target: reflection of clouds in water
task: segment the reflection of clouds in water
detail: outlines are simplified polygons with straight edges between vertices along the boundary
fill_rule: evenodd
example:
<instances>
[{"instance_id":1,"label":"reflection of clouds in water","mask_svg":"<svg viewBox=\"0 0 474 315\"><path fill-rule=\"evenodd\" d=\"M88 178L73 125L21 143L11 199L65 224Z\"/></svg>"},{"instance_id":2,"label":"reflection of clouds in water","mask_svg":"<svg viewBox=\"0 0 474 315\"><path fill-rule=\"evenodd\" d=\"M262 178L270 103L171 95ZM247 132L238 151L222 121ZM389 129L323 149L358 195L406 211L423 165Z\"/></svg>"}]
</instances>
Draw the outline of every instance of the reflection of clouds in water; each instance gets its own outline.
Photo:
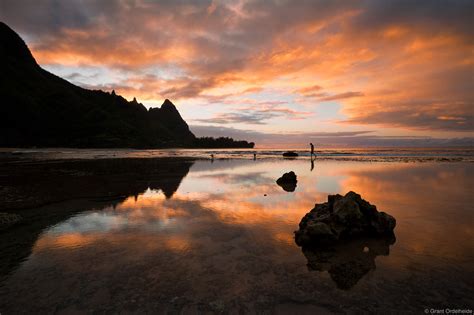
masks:
<instances>
[{"instance_id":1,"label":"reflection of clouds in water","mask_svg":"<svg viewBox=\"0 0 474 315\"><path fill-rule=\"evenodd\" d=\"M336 192L342 192L340 184L341 182L345 177L346 176L329 176L321 175L323 176L318 176L318 178L316 184L316 188L318 191L325 192L329 194Z\"/></svg>"},{"instance_id":2,"label":"reflection of clouds in water","mask_svg":"<svg viewBox=\"0 0 474 315\"><path fill-rule=\"evenodd\" d=\"M84 213L73 217L63 222L56 226L51 228L48 232L49 234L56 235L70 233L74 232L83 233L101 231L109 231L115 229L119 226L123 226L126 222L125 218L122 218L112 214L110 212L112 208L104 208L101 212Z\"/></svg>"},{"instance_id":3,"label":"reflection of clouds in water","mask_svg":"<svg viewBox=\"0 0 474 315\"><path fill-rule=\"evenodd\" d=\"M397 218L396 232L399 237L399 243L403 243L403 249L418 255L433 255L454 258L460 255L474 259L472 255L474 249L472 245L463 241L472 238L473 234L472 229L469 223L474 221L474 215L471 208L474 197L470 191L474 184L474 171L470 164L442 164L438 163L410 164L381 163L374 165L361 163L360 167L344 171L347 175L346 179L340 183L344 190L352 189L358 192L375 204L382 211L386 211Z\"/></svg>"},{"instance_id":4,"label":"reflection of clouds in water","mask_svg":"<svg viewBox=\"0 0 474 315\"><path fill-rule=\"evenodd\" d=\"M255 161L251 160L236 160L234 159L230 160L222 159L224 160L215 159L214 162L198 160L192 165L191 170L191 174L212 173L216 172L216 170L223 170L227 173L235 169L239 169L251 167L253 165L255 165ZM206 152L206 156L207 158L211 152Z\"/></svg>"},{"instance_id":5,"label":"reflection of clouds in water","mask_svg":"<svg viewBox=\"0 0 474 315\"><path fill-rule=\"evenodd\" d=\"M307 198L295 200L280 194L275 194L273 201L265 203L268 199L258 199L264 192L277 191L278 187L271 180L271 184L245 188L241 190L225 190L221 193L201 192L196 192L188 194L177 192L173 199L166 200L162 194L149 190L143 194L136 197L130 197L114 208L110 207L100 211L83 213L68 220L50 230L45 236L50 239L49 244L56 238L60 246L64 246L71 237L67 234L74 234L75 247L81 242L81 234L85 245L89 246L92 240L92 235L96 234L98 241L109 233L111 238L116 240L128 233L157 233L158 238L179 235L181 241L201 247L198 243L201 235L214 241L218 238L227 241L249 236L248 229L254 229L261 239L265 235L267 245L275 241L292 246L294 223L311 204ZM232 178L247 181L247 176L237 177ZM243 244L253 240L244 240ZM212 180L220 181L219 177Z\"/></svg>"},{"instance_id":6,"label":"reflection of clouds in water","mask_svg":"<svg viewBox=\"0 0 474 315\"><path fill-rule=\"evenodd\" d=\"M201 178L207 178L216 179L225 183L243 185L254 184L254 185L267 183L273 180L271 177L265 176L265 172L252 172L244 174L233 174L221 173L202 175Z\"/></svg>"},{"instance_id":7,"label":"reflection of clouds in water","mask_svg":"<svg viewBox=\"0 0 474 315\"><path fill-rule=\"evenodd\" d=\"M343 189L334 192L354 190L364 195L383 211L387 211L399 218L423 217L424 236L431 235L439 239L443 229L450 232L452 236L442 237L452 239L469 237L470 228L463 228L465 222L459 222L473 214L465 213L458 221L443 223L450 203L461 203L470 197L463 188L467 189L472 181L471 172L468 167L452 167L448 164L406 164L382 163L378 164L360 163L343 163L325 162L331 167L321 167L310 174L299 171L308 163L302 162L289 162L284 168L298 170L299 189L293 195L282 192L274 182L272 173L278 174L280 170L275 170L275 162L257 164L240 163L226 173L220 171L217 175L210 172L190 173L173 199L164 202L163 194L148 190L136 200L129 198L116 208L94 213L82 219L76 217L61 225L61 231L78 231L83 232L134 229L139 229L157 232L166 229L177 228L183 222L177 218L183 216L195 216L190 205L190 201L199 201L200 206L214 212L219 219L230 224L239 224L247 227L265 225L272 221L269 231L275 239L287 241L293 239L293 231L300 218L320 200L325 199L325 191L319 191L321 181L331 182ZM413 222L407 221L398 226L397 230L404 229L405 236L410 237L411 250L426 251L429 238L414 234ZM457 252L460 245L454 245L441 239L437 244L447 252ZM449 211L466 212L462 205ZM252 179L255 185L246 185ZM462 185L447 184L454 182ZM440 217L434 220L434 216Z\"/></svg>"},{"instance_id":8,"label":"reflection of clouds in water","mask_svg":"<svg viewBox=\"0 0 474 315\"><path fill-rule=\"evenodd\" d=\"M461 202L466 200L466 193L462 186L469 187L471 170L467 167L452 168L449 164L404 164L382 163L378 164L358 163L340 163L328 162L321 164L331 167L320 167L312 173L308 172L305 161L287 162L283 168L297 170L299 183L298 189L294 195L285 193L274 183L273 174L279 174L274 162L254 163L244 163L239 163L227 173L219 171L216 175L208 171L189 174L172 199L166 201L162 193L150 190L136 198L130 197L114 209L109 208L96 212L91 212L74 217L51 229L48 233L58 234L73 232L85 233L114 231L137 230L157 232L173 229L182 231L184 217L200 217L202 209L210 211L220 220L229 224L257 228L265 227L274 239L289 241L293 238L293 232L302 216L313 207L315 202L325 199L325 191L318 191L323 181L332 182L336 186L341 186L342 190L330 192L343 192L354 190L362 194L381 209L393 214L399 219L405 217L423 217L424 235L440 234L443 228L451 231L455 237L467 237L470 232L470 228L463 228L463 222L449 223L428 219L434 216L444 217L448 202ZM416 250L427 250L419 242L427 243L428 239L410 232L413 222L404 222L396 230L403 229ZM466 211L461 206L450 211ZM461 188L457 185L447 184L454 182L461 183ZM301 172L300 168L305 168L307 172ZM440 193L432 194L433 189ZM254 185L246 185L251 181ZM266 227L271 221L271 227Z\"/></svg>"},{"instance_id":9,"label":"reflection of clouds in water","mask_svg":"<svg viewBox=\"0 0 474 315\"><path fill-rule=\"evenodd\" d=\"M99 212L87 212L77 216L73 217L49 230L48 233L55 235L63 234L73 232L86 233L94 233L99 232L103 233L115 231L120 231L137 228L150 231L161 230L171 223L173 215L160 211L155 211L155 209L127 209L121 206L115 209L111 207L106 208Z\"/></svg>"},{"instance_id":10,"label":"reflection of clouds in water","mask_svg":"<svg viewBox=\"0 0 474 315\"><path fill-rule=\"evenodd\" d=\"M175 198L171 201L158 198L152 203L146 198L138 197L136 201L130 198L115 209L109 208L105 209L106 214L88 213L65 222L63 228L54 229L45 235L35 250L40 251L48 246L61 247L82 246L91 246L94 239L99 243L105 238L109 238L118 246L125 246L124 250L129 251L127 244L134 238L137 244L150 242L157 245L150 248L154 249L163 248L159 244L164 244L164 248L170 248L182 247L185 243L187 248L199 248L204 251L224 245L228 246L234 241L242 245L248 242L252 233L248 233L243 226L234 221L228 220L223 220L218 211L205 207L198 201ZM85 227L80 230L71 229L81 221ZM258 238L272 236L267 231ZM154 224L160 224L160 229L153 230ZM273 239L267 238L264 243L271 244ZM99 221L106 224L97 224L98 217L106 220ZM261 229L258 234L262 233L266 229Z\"/></svg>"},{"instance_id":11,"label":"reflection of clouds in water","mask_svg":"<svg viewBox=\"0 0 474 315\"><path fill-rule=\"evenodd\" d=\"M474 195L466 193L474 184L474 169L468 164L461 164L454 168L449 164L417 164L417 168L409 164L390 164L385 165L367 166L363 166L347 171L348 175L347 179L341 183L342 187L354 187L361 191L366 190L368 194L372 194L367 198L380 198L382 195L386 201L402 201L408 204L417 203L415 199L428 203L437 208L443 207L447 201L457 201L461 204L467 201L474 201ZM432 194L433 190L437 192L435 195Z\"/></svg>"},{"instance_id":12,"label":"reflection of clouds in water","mask_svg":"<svg viewBox=\"0 0 474 315\"><path fill-rule=\"evenodd\" d=\"M226 172L219 169L219 173L227 176L212 176L212 171L190 172L171 199L166 199L162 192L149 190L136 198L132 196L114 208L82 213L54 227L40 237L29 260L14 274L10 283L21 283L21 279L35 278L35 282L26 289L14 291L24 293L25 299L35 292L31 286L58 300L70 298L65 292L44 286L50 280L61 283L67 279L85 278L84 294L95 295L96 287L104 283L115 292L114 300L126 299L131 291L144 299L143 305L160 301L165 304L177 296L196 303L215 301L218 297L230 308L245 304L261 300L270 305L280 300L300 300L307 301L336 300L338 304L354 304L362 298L372 299L397 306L401 295L409 293L411 298L426 304L429 296L423 293L432 289L432 279L426 276L426 272L453 273L453 264L459 266L460 255L468 252L472 246L458 239L469 239L468 216L467 191L458 185L468 183L471 173L461 165L333 163L329 162L321 163L310 173L307 161L283 161L279 164L271 162L242 163ZM389 257L375 258L378 254L369 246L369 255L362 250L366 245L352 248L362 257L346 255L349 251L340 251L325 257L329 264L321 270L332 270L330 274L306 271L306 257L294 243L293 234L302 216L312 208L313 204L327 199L326 193L316 184L325 177L342 187L341 194L354 189L370 201L397 218L397 241ZM340 294L330 277L334 276L340 282L344 277L340 275L351 271L353 260L360 267L358 275L349 284L354 287L351 295ZM282 170L294 170L298 176L298 188L294 194L287 194L273 182L282 174ZM445 219L451 219L446 203L458 198L460 215L456 233ZM417 276L417 292L405 292L406 284L413 275ZM439 208L426 207L422 198L423 194L430 195ZM439 287L450 282L450 277L437 277ZM364 276L377 262L377 270L369 277ZM253 175L260 178L252 185L245 185ZM426 221L412 221L414 211ZM44 271L53 265L56 270L54 276ZM100 301L95 304L98 310L104 303ZM321 263L312 259L313 266ZM367 289L374 294L367 297ZM446 231L439 227L450 227Z\"/></svg>"}]
</instances>

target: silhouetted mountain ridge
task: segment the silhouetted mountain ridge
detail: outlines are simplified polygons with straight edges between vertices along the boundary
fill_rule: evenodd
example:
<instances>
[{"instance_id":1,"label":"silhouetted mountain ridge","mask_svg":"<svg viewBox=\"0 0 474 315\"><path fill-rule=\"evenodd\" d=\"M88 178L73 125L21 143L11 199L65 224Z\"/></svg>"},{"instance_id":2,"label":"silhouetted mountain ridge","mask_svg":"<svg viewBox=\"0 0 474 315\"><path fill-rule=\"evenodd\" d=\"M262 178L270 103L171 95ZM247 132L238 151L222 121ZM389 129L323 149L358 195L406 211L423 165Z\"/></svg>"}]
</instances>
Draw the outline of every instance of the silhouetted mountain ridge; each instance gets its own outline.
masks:
<instances>
[{"instance_id":1,"label":"silhouetted mountain ridge","mask_svg":"<svg viewBox=\"0 0 474 315\"><path fill-rule=\"evenodd\" d=\"M24 147L28 146L47 147L122 147L149 148L172 147L193 147L198 146L196 138L171 101L166 99L160 108L150 108L149 110L135 99L130 102L118 95L98 90L88 90L77 86L41 68L36 62L27 46L20 36L4 23L0 22L0 93L2 100L0 107L0 147Z\"/></svg>"}]
</instances>

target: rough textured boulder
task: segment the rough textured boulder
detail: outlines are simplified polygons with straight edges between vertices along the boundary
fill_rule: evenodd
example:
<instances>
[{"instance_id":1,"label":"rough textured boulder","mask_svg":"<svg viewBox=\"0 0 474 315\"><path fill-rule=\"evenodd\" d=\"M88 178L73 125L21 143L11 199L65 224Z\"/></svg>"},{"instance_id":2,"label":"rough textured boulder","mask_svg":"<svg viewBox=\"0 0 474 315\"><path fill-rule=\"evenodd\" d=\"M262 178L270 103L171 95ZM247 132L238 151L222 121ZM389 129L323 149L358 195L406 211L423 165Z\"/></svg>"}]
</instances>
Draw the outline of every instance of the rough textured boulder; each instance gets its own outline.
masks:
<instances>
[{"instance_id":1,"label":"rough textured boulder","mask_svg":"<svg viewBox=\"0 0 474 315\"><path fill-rule=\"evenodd\" d=\"M349 240L364 236L393 236L393 232L396 222L395 218L383 212L377 211L376 207L363 199L359 194L351 191L344 196L338 195L328 195L328 202L320 204L316 204L312 210L304 216L299 225L299 230L295 232L295 242L300 246L321 246L334 244L343 240Z\"/></svg>"},{"instance_id":2,"label":"rough textured boulder","mask_svg":"<svg viewBox=\"0 0 474 315\"><path fill-rule=\"evenodd\" d=\"M284 190L288 192L292 192L295 191L297 184L297 178L296 174L293 171L289 171L291 172L285 173L275 182L280 186L284 189Z\"/></svg>"},{"instance_id":3,"label":"rough textured boulder","mask_svg":"<svg viewBox=\"0 0 474 315\"><path fill-rule=\"evenodd\" d=\"M298 154L296 152L292 151L288 151L283 153L283 157L298 157Z\"/></svg>"},{"instance_id":4,"label":"rough textured boulder","mask_svg":"<svg viewBox=\"0 0 474 315\"><path fill-rule=\"evenodd\" d=\"M23 218L19 215L10 213L0 213L0 230L5 229L21 221L22 219Z\"/></svg>"}]
</instances>

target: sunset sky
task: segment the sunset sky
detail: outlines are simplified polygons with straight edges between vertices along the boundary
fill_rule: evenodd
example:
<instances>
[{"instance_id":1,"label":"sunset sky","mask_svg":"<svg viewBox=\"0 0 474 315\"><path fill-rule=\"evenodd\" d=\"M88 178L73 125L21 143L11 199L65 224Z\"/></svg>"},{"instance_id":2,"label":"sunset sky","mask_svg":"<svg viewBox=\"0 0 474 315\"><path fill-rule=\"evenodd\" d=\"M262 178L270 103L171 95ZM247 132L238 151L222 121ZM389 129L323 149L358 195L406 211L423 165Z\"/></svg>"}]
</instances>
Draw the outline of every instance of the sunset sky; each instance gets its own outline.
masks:
<instances>
[{"instance_id":1,"label":"sunset sky","mask_svg":"<svg viewBox=\"0 0 474 315\"><path fill-rule=\"evenodd\" d=\"M170 1L118 1L0 0L0 20L6 23L21 35L42 67L82 87L115 91L130 100L135 97L147 107L158 107L166 97L173 101L196 135L225 135L252 140L265 146L289 143L296 145L312 141L320 145L409 145L474 143L474 1L378 1Z\"/></svg>"}]
</instances>

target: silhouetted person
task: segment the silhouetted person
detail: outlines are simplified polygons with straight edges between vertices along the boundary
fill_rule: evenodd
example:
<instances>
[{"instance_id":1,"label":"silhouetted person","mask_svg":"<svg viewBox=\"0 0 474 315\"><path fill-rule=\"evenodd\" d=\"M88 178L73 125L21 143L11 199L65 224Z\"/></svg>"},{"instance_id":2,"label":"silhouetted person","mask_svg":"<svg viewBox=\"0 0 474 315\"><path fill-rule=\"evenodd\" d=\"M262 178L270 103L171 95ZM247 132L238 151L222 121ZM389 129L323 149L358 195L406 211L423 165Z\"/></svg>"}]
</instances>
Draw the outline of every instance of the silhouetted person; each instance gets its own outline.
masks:
<instances>
[{"instance_id":1,"label":"silhouetted person","mask_svg":"<svg viewBox=\"0 0 474 315\"><path fill-rule=\"evenodd\" d=\"M253 156L253 160L256 160L256 153L254 153Z\"/></svg>"},{"instance_id":2,"label":"silhouetted person","mask_svg":"<svg viewBox=\"0 0 474 315\"><path fill-rule=\"evenodd\" d=\"M311 158L314 154L314 146L311 142L310 144L311 150Z\"/></svg>"}]
</instances>

